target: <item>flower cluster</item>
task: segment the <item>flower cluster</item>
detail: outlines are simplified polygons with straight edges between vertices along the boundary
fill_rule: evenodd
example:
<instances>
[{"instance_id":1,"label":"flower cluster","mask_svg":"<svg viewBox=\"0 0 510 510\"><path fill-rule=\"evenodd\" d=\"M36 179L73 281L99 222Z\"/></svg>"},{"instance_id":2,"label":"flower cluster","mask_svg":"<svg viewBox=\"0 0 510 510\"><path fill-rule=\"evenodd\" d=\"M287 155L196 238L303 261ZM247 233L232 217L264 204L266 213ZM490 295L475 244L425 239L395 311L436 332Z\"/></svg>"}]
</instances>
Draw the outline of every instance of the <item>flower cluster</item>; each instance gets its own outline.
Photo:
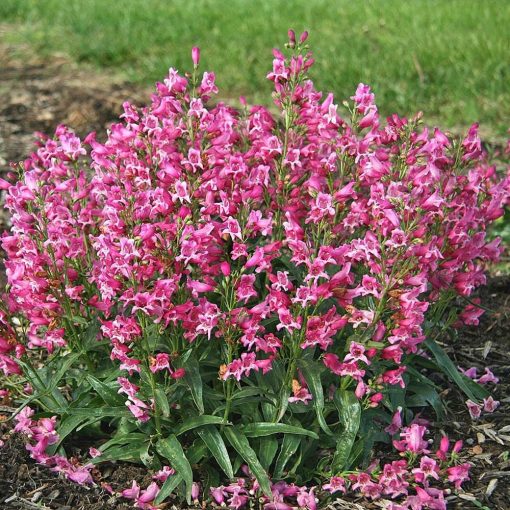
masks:
<instances>
[{"instance_id":1,"label":"flower cluster","mask_svg":"<svg viewBox=\"0 0 510 510\"><path fill-rule=\"evenodd\" d=\"M393 441L393 445L403 458L381 466L376 462L365 472L332 477L329 483L323 485L323 489L331 493L355 491L370 499L380 499L401 500L397 502L391 502L384 507L390 510L447 510L443 487L437 487L438 482L446 481L454 485L455 489L460 489L462 483L469 480L470 463L459 463L458 454L462 447L462 441L457 441L450 450L450 443L446 435L442 437L438 448L434 453L430 449L430 442L424 438L428 431L425 422L417 420L408 427L402 427L401 411L396 411L388 431L393 434L397 431L400 439Z\"/></svg>"},{"instance_id":2,"label":"flower cluster","mask_svg":"<svg viewBox=\"0 0 510 510\"><path fill-rule=\"evenodd\" d=\"M182 76L173 68L157 87L148 107L139 109L126 102L120 122L111 126L103 142L93 132L83 140L61 125L51 139L42 136L38 148L7 181L0 181L12 219L11 231L2 237L8 285L0 312L0 368L9 377L23 372L35 389L34 398L49 415L74 416L75 408L96 407L96 417L137 436L141 449L157 447L143 458L165 456L157 442L180 427L182 434L213 433L221 438L226 426L237 432L225 436L241 459L254 459L244 428L269 423L277 434L298 425L315 435L338 436L351 425L336 394L343 392L357 413L378 411L390 419L395 409L388 396L409 383L408 364L421 354L428 332L446 316L437 313L450 305L456 321L475 325L481 312L469 295L485 281L484 268L500 256L500 241L487 238L487 226L502 215L510 190L510 178L499 176L483 150L476 125L458 142L439 130L422 127L420 115L410 119L393 115L382 123L371 88L360 83L349 107L349 122L342 118L333 96L318 92L307 74L314 62L303 35L298 39L289 32L289 57L274 49L273 70L268 74L279 116L260 106L235 108L210 99L218 93L213 72L198 73L200 51L193 49L193 72ZM34 455L43 463L45 448L56 441L53 418L42 418L34 425L28 415L17 426L35 440ZM384 494L404 494L403 461L397 461L380 480L360 476L352 485L366 493L387 485L385 479L403 481L396 489L382 488ZM284 508L283 498L295 498L300 507L314 508L314 492L278 481L273 487L283 499L267 500L267 509ZM239 509L250 491L243 484L216 489L213 498ZM437 498L424 482L439 472L434 460L425 458L413 476L423 487L416 497ZM135 485L123 494L144 506L158 496L154 485L143 492ZM267 498L266 469L249 465ZM279 442L271 443L266 468L272 465ZM350 437L349 454L359 429L359 422ZM232 470L229 460L219 465L227 474ZM73 395L59 390L63 378ZM405 448L410 440L406 436L394 446ZM185 479L189 500L192 479ZM215 459L219 453L204 439ZM73 469L56 461L59 470ZM356 460L347 455L342 464Z\"/></svg>"},{"instance_id":3,"label":"flower cluster","mask_svg":"<svg viewBox=\"0 0 510 510\"><path fill-rule=\"evenodd\" d=\"M70 480L80 484L85 484L94 483L91 474L92 464L81 465L76 459L69 460L65 457L61 455L49 455L46 451L48 447L59 442L59 436L56 430L56 424L57 420L56 416L49 418L41 418L37 420L33 420L34 410L29 407L25 407L15 418L16 424L13 430L26 435L29 440L27 447L31 457L37 462L49 467L52 471L63 474Z\"/></svg>"}]
</instances>

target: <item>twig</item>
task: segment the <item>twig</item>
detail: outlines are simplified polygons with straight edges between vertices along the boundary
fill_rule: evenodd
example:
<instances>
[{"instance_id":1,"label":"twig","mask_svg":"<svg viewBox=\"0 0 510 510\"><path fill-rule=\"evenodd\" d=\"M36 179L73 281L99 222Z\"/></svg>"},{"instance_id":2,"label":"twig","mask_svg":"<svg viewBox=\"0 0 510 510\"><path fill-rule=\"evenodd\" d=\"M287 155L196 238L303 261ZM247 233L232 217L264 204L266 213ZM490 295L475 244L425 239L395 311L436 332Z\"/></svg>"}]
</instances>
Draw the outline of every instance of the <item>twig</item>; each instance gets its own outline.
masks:
<instances>
[{"instance_id":1,"label":"twig","mask_svg":"<svg viewBox=\"0 0 510 510\"><path fill-rule=\"evenodd\" d=\"M9 406L0 405L0 412L3 412L14 413L16 410L17 409Z\"/></svg>"},{"instance_id":2,"label":"twig","mask_svg":"<svg viewBox=\"0 0 510 510\"><path fill-rule=\"evenodd\" d=\"M5 503L20 502L23 507L26 508L40 510L51 510L51 508L44 505L39 504L35 504L28 500L19 496L15 495L14 495L5 500Z\"/></svg>"}]
</instances>

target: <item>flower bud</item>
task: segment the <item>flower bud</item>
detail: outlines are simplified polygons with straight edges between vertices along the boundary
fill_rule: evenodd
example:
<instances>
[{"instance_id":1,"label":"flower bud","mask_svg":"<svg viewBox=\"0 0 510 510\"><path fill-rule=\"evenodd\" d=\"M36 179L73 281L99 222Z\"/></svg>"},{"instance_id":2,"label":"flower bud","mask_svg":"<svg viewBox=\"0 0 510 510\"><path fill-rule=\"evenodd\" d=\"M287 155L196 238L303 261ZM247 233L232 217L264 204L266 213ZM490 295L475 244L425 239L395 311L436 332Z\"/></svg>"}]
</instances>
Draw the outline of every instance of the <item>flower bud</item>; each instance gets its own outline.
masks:
<instances>
[{"instance_id":1,"label":"flower bud","mask_svg":"<svg viewBox=\"0 0 510 510\"><path fill-rule=\"evenodd\" d=\"M225 261L223 261L220 265L220 269L223 275L225 276L229 276L231 272L231 268L229 263Z\"/></svg>"},{"instance_id":2,"label":"flower bud","mask_svg":"<svg viewBox=\"0 0 510 510\"><path fill-rule=\"evenodd\" d=\"M171 376L174 379L179 379L185 376L185 372L186 373L184 368L179 368L172 373Z\"/></svg>"},{"instance_id":3,"label":"flower bud","mask_svg":"<svg viewBox=\"0 0 510 510\"><path fill-rule=\"evenodd\" d=\"M198 483L194 482L192 485L191 492L191 496L193 501L198 500L200 489L200 487Z\"/></svg>"},{"instance_id":4,"label":"flower bud","mask_svg":"<svg viewBox=\"0 0 510 510\"><path fill-rule=\"evenodd\" d=\"M288 30L289 44L290 48L294 48L296 43L296 39L295 32L291 29Z\"/></svg>"},{"instance_id":5,"label":"flower bud","mask_svg":"<svg viewBox=\"0 0 510 510\"><path fill-rule=\"evenodd\" d=\"M198 67L200 59L200 48L198 47L193 47L192 50L192 60L195 68Z\"/></svg>"},{"instance_id":6,"label":"flower bud","mask_svg":"<svg viewBox=\"0 0 510 510\"><path fill-rule=\"evenodd\" d=\"M309 35L307 31L305 31L301 34L299 43L302 44L307 40L308 36Z\"/></svg>"}]
</instances>

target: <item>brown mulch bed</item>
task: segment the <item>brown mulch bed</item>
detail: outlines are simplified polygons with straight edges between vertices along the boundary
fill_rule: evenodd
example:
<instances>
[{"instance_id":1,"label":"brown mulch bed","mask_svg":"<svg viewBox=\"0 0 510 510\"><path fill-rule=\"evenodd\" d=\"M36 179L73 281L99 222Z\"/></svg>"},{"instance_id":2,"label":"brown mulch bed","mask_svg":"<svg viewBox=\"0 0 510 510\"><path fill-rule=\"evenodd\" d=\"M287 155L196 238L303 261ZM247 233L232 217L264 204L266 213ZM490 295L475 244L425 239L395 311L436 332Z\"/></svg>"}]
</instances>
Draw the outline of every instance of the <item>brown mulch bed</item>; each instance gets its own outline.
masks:
<instances>
[{"instance_id":1,"label":"brown mulch bed","mask_svg":"<svg viewBox=\"0 0 510 510\"><path fill-rule=\"evenodd\" d=\"M472 422L464 404L465 398L450 384L442 386L448 388L443 395L449 406L449 421L436 427L435 432L442 430L454 439L462 438L465 443L467 460L473 464L471 483L466 484L464 493L450 496L451 508L466 510L478 508L496 510L509 510L510 503L510 277L501 276L491 279L488 286L480 291L483 305L493 311L484 314L478 327L462 328L455 339L446 342L444 346L457 365L465 369L476 365L481 376L486 365L500 378L500 384L494 389L493 396L502 403L500 407L493 415L485 415L476 422ZM74 66L63 58L56 58L49 63L36 58L19 58L15 49L0 44L0 173L8 170L10 161L19 161L33 149L33 131L51 133L59 123L65 123L82 135L92 130L102 131L117 118L123 101L128 100L141 104L147 100L149 92L129 84L117 82ZM0 509L59 509L63 510L100 509L124 510L132 507L128 502L118 501L107 492L99 488L82 487L67 481L31 461L20 437L7 436L8 426L0 424L0 433L5 435L6 445L0 449ZM127 487L133 478L144 484L151 483L146 468L120 463L102 467L97 477L117 490ZM357 500L358 507L352 502L339 502L329 508L379 508L373 504ZM6 223L6 217L0 217L0 225Z\"/></svg>"},{"instance_id":2,"label":"brown mulch bed","mask_svg":"<svg viewBox=\"0 0 510 510\"><path fill-rule=\"evenodd\" d=\"M10 162L17 162L23 159L34 149L34 131L52 134L58 124L65 124L74 129L81 137L92 131L104 132L111 123L117 121L124 101L140 104L148 101L150 91L96 72L76 66L63 56L54 57L49 63L21 48L0 44L0 171L8 170ZM0 41L3 31L9 30L0 26Z\"/></svg>"}]
</instances>

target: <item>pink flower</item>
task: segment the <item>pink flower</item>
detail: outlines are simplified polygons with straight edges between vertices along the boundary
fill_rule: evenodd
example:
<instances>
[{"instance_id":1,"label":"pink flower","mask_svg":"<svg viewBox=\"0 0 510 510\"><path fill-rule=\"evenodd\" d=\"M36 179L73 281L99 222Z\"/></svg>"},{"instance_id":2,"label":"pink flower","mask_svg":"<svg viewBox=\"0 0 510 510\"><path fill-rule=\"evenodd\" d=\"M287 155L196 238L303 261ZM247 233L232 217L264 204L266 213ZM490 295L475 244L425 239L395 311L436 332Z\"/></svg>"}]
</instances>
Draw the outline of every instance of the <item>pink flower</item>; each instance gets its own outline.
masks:
<instances>
[{"instance_id":1,"label":"pink flower","mask_svg":"<svg viewBox=\"0 0 510 510\"><path fill-rule=\"evenodd\" d=\"M422 453L429 453L428 446L428 442L423 438L427 430L424 426L413 424L408 427L406 427L401 431L400 436L402 439L398 441L393 441L394 447L399 451L403 452L408 451L419 454Z\"/></svg>"},{"instance_id":2,"label":"pink flower","mask_svg":"<svg viewBox=\"0 0 510 510\"><path fill-rule=\"evenodd\" d=\"M499 378L495 376L489 368L490 367L485 367L485 373L481 377L476 380L480 384L484 384L491 383L498 384L499 382Z\"/></svg>"},{"instance_id":3,"label":"pink flower","mask_svg":"<svg viewBox=\"0 0 510 510\"><path fill-rule=\"evenodd\" d=\"M253 273L248 275L242 275L239 282L237 289L237 299L242 302L242 301L246 302L253 297L257 297L257 293L254 287L256 277Z\"/></svg>"},{"instance_id":4,"label":"pink flower","mask_svg":"<svg viewBox=\"0 0 510 510\"><path fill-rule=\"evenodd\" d=\"M170 359L168 353L159 353L154 357L150 357L149 359L150 371L154 373L166 369L170 370L170 365L169 363Z\"/></svg>"},{"instance_id":5,"label":"pink flower","mask_svg":"<svg viewBox=\"0 0 510 510\"><path fill-rule=\"evenodd\" d=\"M135 480L133 480L132 483L131 488L127 489L124 489L121 493L122 497L129 499L137 499L140 493L140 488Z\"/></svg>"},{"instance_id":6,"label":"pink flower","mask_svg":"<svg viewBox=\"0 0 510 510\"><path fill-rule=\"evenodd\" d=\"M336 492L340 492L345 493L346 491L345 482L344 478L343 478L339 476L333 476L328 483L323 485L322 489L327 491L331 493L332 494Z\"/></svg>"},{"instance_id":7,"label":"pink flower","mask_svg":"<svg viewBox=\"0 0 510 510\"><path fill-rule=\"evenodd\" d=\"M429 477L431 477L437 480L439 479L439 467L434 459L426 456L422 456L420 460L420 467L412 470L416 482L423 484Z\"/></svg>"},{"instance_id":8,"label":"pink flower","mask_svg":"<svg viewBox=\"0 0 510 510\"><path fill-rule=\"evenodd\" d=\"M446 455L447 455L449 448L449 440L447 436L443 436L441 439L439 448L436 452L436 457L441 460L444 461L447 459Z\"/></svg>"},{"instance_id":9,"label":"pink flower","mask_svg":"<svg viewBox=\"0 0 510 510\"><path fill-rule=\"evenodd\" d=\"M155 473L156 474L152 476L153 480L161 482L165 482L169 476L171 476L175 474L175 470L171 468L168 466L163 466L163 468Z\"/></svg>"},{"instance_id":10,"label":"pink flower","mask_svg":"<svg viewBox=\"0 0 510 510\"><path fill-rule=\"evenodd\" d=\"M454 483L457 490L461 488L461 484L466 481L470 479L469 476L469 471L471 467L469 464L465 463L447 468L448 480L453 483Z\"/></svg>"},{"instance_id":11,"label":"pink flower","mask_svg":"<svg viewBox=\"0 0 510 510\"><path fill-rule=\"evenodd\" d=\"M370 362L365 355L365 347L362 345L353 341L350 345L349 349L349 353L345 357L343 362L349 362L354 361L358 362L360 361L370 366Z\"/></svg>"},{"instance_id":12,"label":"pink flower","mask_svg":"<svg viewBox=\"0 0 510 510\"><path fill-rule=\"evenodd\" d=\"M470 400L466 400L466 406L468 407L469 413L472 419L478 419L480 416L482 407L478 404Z\"/></svg>"},{"instance_id":13,"label":"pink flower","mask_svg":"<svg viewBox=\"0 0 510 510\"><path fill-rule=\"evenodd\" d=\"M392 418L392 420L389 426L385 428L385 431L392 436L394 435L401 430L402 426L402 419L401 414L402 408L398 407Z\"/></svg>"},{"instance_id":14,"label":"pink flower","mask_svg":"<svg viewBox=\"0 0 510 510\"><path fill-rule=\"evenodd\" d=\"M312 396L307 387L300 384L298 380L293 380L292 388L293 396L289 397L288 400L291 403L295 403L300 402L304 404L308 404L308 402L312 400Z\"/></svg>"},{"instance_id":15,"label":"pink flower","mask_svg":"<svg viewBox=\"0 0 510 510\"><path fill-rule=\"evenodd\" d=\"M486 399L483 399L483 404L484 404L483 408L486 412L490 413L494 412L499 406L501 402L494 400L492 396L490 396Z\"/></svg>"},{"instance_id":16,"label":"pink flower","mask_svg":"<svg viewBox=\"0 0 510 510\"><path fill-rule=\"evenodd\" d=\"M101 456L102 454L103 453L99 450L95 448L91 447L90 449L89 447L89 454L91 458L95 458Z\"/></svg>"}]
</instances>

